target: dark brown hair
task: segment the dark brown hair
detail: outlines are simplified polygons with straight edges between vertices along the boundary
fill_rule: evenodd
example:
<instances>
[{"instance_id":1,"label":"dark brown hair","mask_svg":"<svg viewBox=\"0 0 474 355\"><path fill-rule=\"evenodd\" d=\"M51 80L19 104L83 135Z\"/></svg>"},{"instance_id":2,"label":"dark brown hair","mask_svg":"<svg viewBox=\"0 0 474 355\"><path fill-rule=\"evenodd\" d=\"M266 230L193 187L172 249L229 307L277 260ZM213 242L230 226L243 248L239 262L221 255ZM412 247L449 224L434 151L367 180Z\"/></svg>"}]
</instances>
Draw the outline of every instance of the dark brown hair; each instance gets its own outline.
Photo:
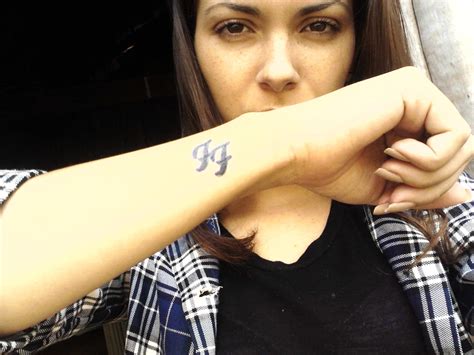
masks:
<instances>
[{"instance_id":1,"label":"dark brown hair","mask_svg":"<svg viewBox=\"0 0 474 355\"><path fill-rule=\"evenodd\" d=\"M356 48L352 68L351 83L359 81L406 66L412 65L405 35L403 21L398 0L354 0L353 5L356 40ZM199 132L219 125L223 122L199 67L194 48L193 41L195 29L197 0L172 0L173 38L173 47L182 132L183 136ZM190 232L192 236L206 251L222 260L233 263L238 263L246 260L250 254L253 244L253 237L238 239L222 237L214 233L203 223ZM427 215L410 217L399 215L405 220L419 228L430 241L430 245L416 261L427 252L438 245L440 240L446 241L440 246L446 249L448 245L447 239L443 238L446 220L440 211L430 211ZM434 218L438 219L440 228L435 228Z\"/></svg>"}]
</instances>

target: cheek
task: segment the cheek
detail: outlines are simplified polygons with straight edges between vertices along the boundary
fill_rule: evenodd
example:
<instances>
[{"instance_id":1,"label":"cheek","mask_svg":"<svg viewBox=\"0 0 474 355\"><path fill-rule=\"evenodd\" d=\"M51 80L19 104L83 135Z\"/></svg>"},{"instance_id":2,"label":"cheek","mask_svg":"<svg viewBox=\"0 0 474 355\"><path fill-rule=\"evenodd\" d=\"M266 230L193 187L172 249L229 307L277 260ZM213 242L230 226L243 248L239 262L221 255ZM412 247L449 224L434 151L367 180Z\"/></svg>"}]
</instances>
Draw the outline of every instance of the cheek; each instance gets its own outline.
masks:
<instances>
[{"instance_id":1,"label":"cheek","mask_svg":"<svg viewBox=\"0 0 474 355\"><path fill-rule=\"evenodd\" d=\"M312 89L314 96L320 96L343 87L347 81L352 64L354 48L351 41L343 45L324 48L319 48L313 51L303 50L300 54L300 72Z\"/></svg>"},{"instance_id":2,"label":"cheek","mask_svg":"<svg viewBox=\"0 0 474 355\"><path fill-rule=\"evenodd\" d=\"M198 61L204 76L209 86L216 87L227 87L229 83L232 83L246 75L250 74L257 61L251 50L239 51L226 50L225 48L218 48L215 46L206 51L198 50Z\"/></svg>"},{"instance_id":3,"label":"cheek","mask_svg":"<svg viewBox=\"0 0 474 355\"><path fill-rule=\"evenodd\" d=\"M196 50L200 67L215 103L225 121L237 117L242 109L237 98L244 96L250 85L254 76L252 63L257 62L249 51L243 51L238 53L224 50L216 50L216 47L206 51L204 47L200 48L197 47Z\"/></svg>"}]
</instances>

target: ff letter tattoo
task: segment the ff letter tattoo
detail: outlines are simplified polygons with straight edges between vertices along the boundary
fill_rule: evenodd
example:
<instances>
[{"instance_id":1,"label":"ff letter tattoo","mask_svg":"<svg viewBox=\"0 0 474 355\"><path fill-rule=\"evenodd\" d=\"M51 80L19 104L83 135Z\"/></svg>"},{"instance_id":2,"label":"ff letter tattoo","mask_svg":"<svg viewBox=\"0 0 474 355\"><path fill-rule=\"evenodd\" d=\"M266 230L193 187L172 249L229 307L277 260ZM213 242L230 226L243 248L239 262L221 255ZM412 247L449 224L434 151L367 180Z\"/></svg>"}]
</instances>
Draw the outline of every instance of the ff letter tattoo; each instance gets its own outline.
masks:
<instances>
[{"instance_id":1,"label":"ff letter tattoo","mask_svg":"<svg viewBox=\"0 0 474 355\"><path fill-rule=\"evenodd\" d=\"M209 140L204 143L199 145L194 148L192 154L194 159L200 161L200 165L196 169L196 171L200 172L204 171L207 167L210 161L216 163L221 168L214 174L217 176L222 176L226 173L227 165L228 161L233 157L227 153L227 148L231 142L227 142L211 150L210 147L212 140Z\"/></svg>"}]
</instances>

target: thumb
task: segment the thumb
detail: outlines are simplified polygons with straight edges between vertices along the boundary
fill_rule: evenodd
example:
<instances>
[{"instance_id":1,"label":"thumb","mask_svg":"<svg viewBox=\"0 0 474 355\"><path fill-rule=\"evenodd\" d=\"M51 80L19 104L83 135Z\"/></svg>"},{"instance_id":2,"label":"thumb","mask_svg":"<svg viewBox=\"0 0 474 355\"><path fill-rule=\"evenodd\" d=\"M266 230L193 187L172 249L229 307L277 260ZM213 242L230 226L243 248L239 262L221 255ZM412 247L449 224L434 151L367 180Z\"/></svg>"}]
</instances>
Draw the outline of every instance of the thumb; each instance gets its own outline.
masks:
<instances>
[{"instance_id":1,"label":"thumb","mask_svg":"<svg viewBox=\"0 0 474 355\"><path fill-rule=\"evenodd\" d=\"M471 191L462 186L459 182L456 182L449 190L434 201L428 204L422 205L415 207L418 209L433 209L444 208L463 203L472 201L474 197Z\"/></svg>"},{"instance_id":2,"label":"thumb","mask_svg":"<svg viewBox=\"0 0 474 355\"><path fill-rule=\"evenodd\" d=\"M391 193L389 189L381 198L378 205L375 208L373 212L376 215L381 215L389 213L401 212L410 209L436 209L445 208L459 204L472 201L474 197L470 190L464 188L460 183L456 182L449 190L436 199L424 204L419 204L403 202L389 202L394 193L396 194L397 189L410 190L414 189L407 186L399 185L392 190L392 196L387 195Z\"/></svg>"}]
</instances>

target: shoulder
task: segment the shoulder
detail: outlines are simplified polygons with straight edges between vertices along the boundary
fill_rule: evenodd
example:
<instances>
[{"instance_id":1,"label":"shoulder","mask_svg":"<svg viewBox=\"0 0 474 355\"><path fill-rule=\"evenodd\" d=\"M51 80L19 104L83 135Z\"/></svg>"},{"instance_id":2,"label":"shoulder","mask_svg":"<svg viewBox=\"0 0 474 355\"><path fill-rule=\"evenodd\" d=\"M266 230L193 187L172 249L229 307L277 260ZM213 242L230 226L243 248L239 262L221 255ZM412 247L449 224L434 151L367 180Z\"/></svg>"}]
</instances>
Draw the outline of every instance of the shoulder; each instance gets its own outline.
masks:
<instances>
[{"instance_id":1,"label":"shoulder","mask_svg":"<svg viewBox=\"0 0 474 355\"><path fill-rule=\"evenodd\" d=\"M466 248L471 249L474 245L474 180L467 173L463 173L459 178L459 182L462 186L471 191L471 200L466 202L443 209L443 210L447 217L448 221L448 232L453 243L457 246L461 246L461 244Z\"/></svg>"}]
</instances>

